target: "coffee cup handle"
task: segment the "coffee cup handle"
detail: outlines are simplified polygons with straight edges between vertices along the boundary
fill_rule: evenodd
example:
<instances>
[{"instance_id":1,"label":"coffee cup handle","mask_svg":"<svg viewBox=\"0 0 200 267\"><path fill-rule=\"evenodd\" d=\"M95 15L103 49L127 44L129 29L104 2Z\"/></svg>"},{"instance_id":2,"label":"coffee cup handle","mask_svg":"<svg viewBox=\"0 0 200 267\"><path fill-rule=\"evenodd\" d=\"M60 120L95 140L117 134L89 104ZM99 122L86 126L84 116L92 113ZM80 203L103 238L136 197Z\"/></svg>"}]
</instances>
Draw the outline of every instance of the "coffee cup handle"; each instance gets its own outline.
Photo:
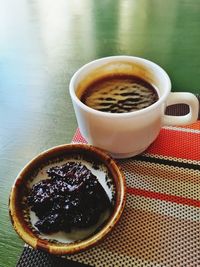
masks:
<instances>
[{"instance_id":1,"label":"coffee cup handle","mask_svg":"<svg viewBox=\"0 0 200 267\"><path fill-rule=\"evenodd\" d=\"M171 92L167 99L167 105L165 106L168 106L176 104L187 104L189 107L189 113L185 115L181 116L176 116L164 115L163 121L163 125L167 125L176 126L185 125L193 123L197 120L198 116L199 104L199 102L197 98L194 94L190 93L175 92Z\"/></svg>"}]
</instances>

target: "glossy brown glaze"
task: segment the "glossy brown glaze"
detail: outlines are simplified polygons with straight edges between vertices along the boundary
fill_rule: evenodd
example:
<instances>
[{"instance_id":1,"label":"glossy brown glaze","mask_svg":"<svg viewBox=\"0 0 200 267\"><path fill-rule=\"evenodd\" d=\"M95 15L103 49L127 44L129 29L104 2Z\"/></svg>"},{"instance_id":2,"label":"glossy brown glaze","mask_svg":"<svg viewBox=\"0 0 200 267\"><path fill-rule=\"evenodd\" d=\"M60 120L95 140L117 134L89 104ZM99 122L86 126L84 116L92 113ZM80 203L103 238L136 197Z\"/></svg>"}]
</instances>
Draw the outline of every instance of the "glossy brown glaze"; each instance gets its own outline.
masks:
<instances>
[{"instance_id":1,"label":"glossy brown glaze","mask_svg":"<svg viewBox=\"0 0 200 267\"><path fill-rule=\"evenodd\" d=\"M51 149L40 154L26 165L17 177L10 194L10 204L9 204L11 220L15 229L21 238L28 244L34 248L38 248L49 252L55 254L61 255L75 253L89 248L105 238L107 235L113 228L119 220L122 214L125 205L126 193L125 179L123 174L116 162L105 153L98 149L89 145L77 144L71 144L67 145L62 145ZM91 236L83 240L67 244L55 242L47 239L47 240L41 238L39 233L30 225L30 220L25 214L24 197L27 193L29 180L30 180L35 169L46 163L56 157L61 157L72 154L81 155L88 159L97 160L103 163L108 169L112 177L115 188L115 201L113 210L109 218L101 228Z\"/></svg>"}]
</instances>

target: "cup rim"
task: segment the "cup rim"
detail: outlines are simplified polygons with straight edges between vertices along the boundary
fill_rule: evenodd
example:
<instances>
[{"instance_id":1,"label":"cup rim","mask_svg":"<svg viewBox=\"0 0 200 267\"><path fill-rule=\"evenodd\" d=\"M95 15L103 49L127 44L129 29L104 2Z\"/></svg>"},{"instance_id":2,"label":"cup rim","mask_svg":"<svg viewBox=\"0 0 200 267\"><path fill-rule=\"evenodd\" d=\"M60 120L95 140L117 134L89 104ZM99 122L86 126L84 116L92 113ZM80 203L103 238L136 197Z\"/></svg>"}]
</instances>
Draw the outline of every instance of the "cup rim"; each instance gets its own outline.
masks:
<instances>
[{"instance_id":1,"label":"cup rim","mask_svg":"<svg viewBox=\"0 0 200 267\"><path fill-rule=\"evenodd\" d=\"M69 86L69 90L71 98L79 107L86 111L100 116L111 117L129 117L141 115L151 110L153 110L157 108L161 103L163 103L168 96L171 90L171 81L166 71L161 67L157 64L151 61L144 58L134 56L120 55L115 55L117 56L112 56L104 57L97 59L96 59L85 64L76 71L73 75L70 81ZM156 102L149 106L140 110L132 111L133 112L119 113L112 113L96 110L90 107L89 107L83 103L81 101L77 96L74 89L76 80L77 80L81 72L92 65L94 65L98 62L104 62L108 61L113 62L118 60L127 61L133 61L142 62L146 64L149 64L155 68L162 72L162 73L165 77L167 83L166 88L169 88L163 94Z\"/></svg>"}]
</instances>

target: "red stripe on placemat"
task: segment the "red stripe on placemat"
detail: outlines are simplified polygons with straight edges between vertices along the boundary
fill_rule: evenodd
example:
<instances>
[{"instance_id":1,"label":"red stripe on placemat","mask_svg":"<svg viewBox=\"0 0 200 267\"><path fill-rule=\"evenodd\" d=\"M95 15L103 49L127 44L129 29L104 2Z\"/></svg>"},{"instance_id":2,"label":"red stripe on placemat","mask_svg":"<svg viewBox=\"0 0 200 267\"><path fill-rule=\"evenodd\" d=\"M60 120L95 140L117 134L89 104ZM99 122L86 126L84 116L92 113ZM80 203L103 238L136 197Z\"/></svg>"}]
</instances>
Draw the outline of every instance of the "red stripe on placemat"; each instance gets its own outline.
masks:
<instances>
[{"instance_id":1,"label":"red stripe on placemat","mask_svg":"<svg viewBox=\"0 0 200 267\"><path fill-rule=\"evenodd\" d=\"M199 130L200 132L200 120L196 121L195 123L184 126L178 126L181 128L190 129L195 130Z\"/></svg>"},{"instance_id":2,"label":"red stripe on placemat","mask_svg":"<svg viewBox=\"0 0 200 267\"><path fill-rule=\"evenodd\" d=\"M161 129L160 133L158 137L155 141L146 151L146 152L150 154L154 154L171 157L186 159L193 160L200 160L200 134L192 132L187 132L168 129Z\"/></svg>"},{"instance_id":3,"label":"red stripe on placemat","mask_svg":"<svg viewBox=\"0 0 200 267\"><path fill-rule=\"evenodd\" d=\"M127 188L127 193L139 196L142 196L148 198L154 199L171 202L175 203L180 204L197 207L200 207L200 200L191 199L179 196L171 195L150 191L145 190L136 188L129 188L131 187Z\"/></svg>"},{"instance_id":4,"label":"red stripe on placemat","mask_svg":"<svg viewBox=\"0 0 200 267\"><path fill-rule=\"evenodd\" d=\"M77 129L72 140L72 142L74 142L87 143L87 142L81 134L79 128L77 128Z\"/></svg>"}]
</instances>

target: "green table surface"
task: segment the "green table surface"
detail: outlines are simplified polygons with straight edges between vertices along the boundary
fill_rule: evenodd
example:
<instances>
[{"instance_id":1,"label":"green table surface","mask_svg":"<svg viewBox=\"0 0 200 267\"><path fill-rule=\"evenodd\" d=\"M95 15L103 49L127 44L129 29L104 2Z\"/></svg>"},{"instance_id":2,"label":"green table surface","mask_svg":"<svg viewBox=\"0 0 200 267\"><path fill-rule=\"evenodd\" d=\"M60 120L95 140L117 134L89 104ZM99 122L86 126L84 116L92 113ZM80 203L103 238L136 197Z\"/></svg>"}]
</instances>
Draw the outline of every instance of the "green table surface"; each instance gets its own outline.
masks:
<instances>
[{"instance_id":1,"label":"green table surface","mask_svg":"<svg viewBox=\"0 0 200 267\"><path fill-rule=\"evenodd\" d=\"M77 126L74 113L68 91L69 81L74 72L83 64L100 57L123 54L144 57L157 63L165 69L171 78L174 91L190 91L196 94L200 93L200 0L112 0L73 0L69 1L61 0L20 0L16 1L6 0L0 0L0 166L0 267L15 266L21 254L24 243L14 231L10 222L8 210L8 198L11 187L17 174L26 163L40 152L53 146L70 142Z\"/></svg>"}]
</instances>

